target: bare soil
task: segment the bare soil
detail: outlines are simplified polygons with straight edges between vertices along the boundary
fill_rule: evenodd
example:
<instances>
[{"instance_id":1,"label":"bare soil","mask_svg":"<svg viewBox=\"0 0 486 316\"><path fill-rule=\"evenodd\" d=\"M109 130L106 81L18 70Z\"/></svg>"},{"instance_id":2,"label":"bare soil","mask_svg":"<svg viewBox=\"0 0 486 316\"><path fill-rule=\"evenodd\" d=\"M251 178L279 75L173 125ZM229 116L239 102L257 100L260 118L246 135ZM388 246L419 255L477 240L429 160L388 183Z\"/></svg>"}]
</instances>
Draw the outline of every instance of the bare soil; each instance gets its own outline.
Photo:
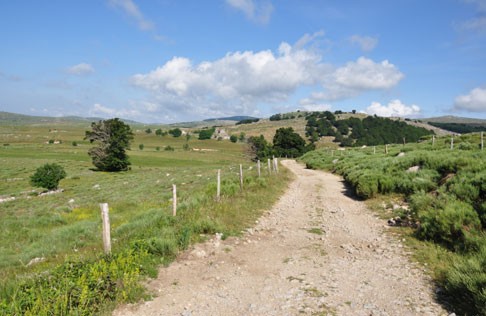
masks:
<instances>
[{"instance_id":1,"label":"bare soil","mask_svg":"<svg viewBox=\"0 0 486 316\"><path fill-rule=\"evenodd\" d=\"M281 163L297 175L286 192L272 208L262 216L253 228L247 230L243 237L220 240L219 234L206 243L197 245L180 255L176 262L160 270L158 278L150 281L147 286L154 294L154 300L132 305L120 306L113 315L181 315L185 316L208 315L448 315L434 300L434 289L421 268L408 259L408 254L400 240L385 231L389 229L383 220L377 218L363 203L348 196L341 178L328 173L306 169L294 161L288 160Z\"/></svg>"}]
</instances>

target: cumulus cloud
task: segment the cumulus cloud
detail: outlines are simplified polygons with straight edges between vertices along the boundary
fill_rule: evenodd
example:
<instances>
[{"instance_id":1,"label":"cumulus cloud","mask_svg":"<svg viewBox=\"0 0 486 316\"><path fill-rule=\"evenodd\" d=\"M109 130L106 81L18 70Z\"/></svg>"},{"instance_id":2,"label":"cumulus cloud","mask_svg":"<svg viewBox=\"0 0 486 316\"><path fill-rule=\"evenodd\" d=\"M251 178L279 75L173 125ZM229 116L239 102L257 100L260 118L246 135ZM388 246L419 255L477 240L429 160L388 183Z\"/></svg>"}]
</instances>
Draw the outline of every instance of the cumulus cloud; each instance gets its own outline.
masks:
<instances>
[{"instance_id":1,"label":"cumulus cloud","mask_svg":"<svg viewBox=\"0 0 486 316\"><path fill-rule=\"evenodd\" d=\"M396 85L404 76L397 68L397 67L386 60L376 64L373 60L361 57L355 62L349 62L343 67L338 68L334 74L334 79L337 84L344 87L357 90L376 89L387 89Z\"/></svg>"},{"instance_id":2,"label":"cumulus cloud","mask_svg":"<svg viewBox=\"0 0 486 316\"><path fill-rule=\"evenodd\" d=\"M454 106L454 110L463 110L473 112L486 112L486 88L476 88L471 90L468 94L459 96L455 99Z\"/></svg>"},{"instance_id":3,"label":"cumulus cloud","mask_svg":"<svg viewBox=\"0 0 486 316\"><path fill-rule=\"evenodd\" d=\"M370 90L387 89L397 84L404 75L396 67L387 61L377 62L362 57L339 68L324 62L318 51L307 47L316 38L323 35L322 31L310 35L306 34L293 45L283 42L276 51L266 50L256 52L250 51L228 53L222 58L212 61L206 61L196 64L186 57L174 57L162 65L147 73L137 74L131 77L131 85L148 91L149 102L159 105L159 110L167 113L171 111L186 113L192 116L209 116L248 113L253 113L257 110L256 106L260 104L273 104L285 102L301 88L314 89L310 96L301 101L301 106L316 107L328 106L326 101L348 98Z\"/></svg>"},{"instance_id":4,"label":"cumulus cloud","mask_svg":"<svg viewBox=\"0 0 486 316\"><path fill-rule=\"evenodd\" d=\"M84 75L89 74L94 72L95 70L93 66L87 63L79 63L81 64L74 65L66 69L66 72L73 75Z\"/></svg>"},{"instance_id":5,"label":"cumulus cloud","mask_svg":"<svg viewBox=\"0 0 486 316\"><path fill-rule=\"evenodd\" d=\"M310 94L309 98L303 100L307 102L312 102L331 101L349 98L356 96L366 91L375 90L384 90L389 89L395 86L402 80L404 76L395 65L386 60L380 62L376 62L370 59L361 56L357 61L348 62L344 66L336 68L333 72L322 77L322 83L323 91L315 91Z\"/></svg>"},{"instance_id":6,"label":"cumulus cloud","mask_svg":"<svg viewBox=\"0 0 486 316\"><path fill-rule=\"evenodd\" d=\"M356 45L357 45L361 48L360 49L366 52L372 51L376 46L378 43L378 39L375 37L355 35L354 35L349 38L350 43Z\"/></svg>"},{"instance_id":7,"label":"cumulus cloud","mask_svg":"<svg viewBox=\"0 0 486 316\"><path fill-rule=\"evenodd\" d=\"M373 102L364 112L370 115L375 115L385 117L403 117L412 116L420 114L420 107L414 104L410 105L405 105L399 99L390 101L387 105L383 105L377 102Z\"/></svg>"},{"instance_id":8,"label":"cumulus cloud","mask_svg":"<svg viewBox=\"0 0 486 316\"><path fill-rule=\"evenodd\" d=\"M114 8L122 10L126 14L135 21L140 30L147 31L154 30L155 26L153 22L146 18L135 3L131 0L108 0L109 4Z\"/></svg>"},{"instance_id":9,"label":"cumulus cloud","mask_svg":"<svg viewBox=\"0 0 486 316\"><path fill-rule=\"evenodd\" d=\"M269 22L272 13L274 8L270 1L246 0L226 0L227 4L237 10L243 12L248 19L259 23L266 24Z\"/></svg>"}]
</instances>

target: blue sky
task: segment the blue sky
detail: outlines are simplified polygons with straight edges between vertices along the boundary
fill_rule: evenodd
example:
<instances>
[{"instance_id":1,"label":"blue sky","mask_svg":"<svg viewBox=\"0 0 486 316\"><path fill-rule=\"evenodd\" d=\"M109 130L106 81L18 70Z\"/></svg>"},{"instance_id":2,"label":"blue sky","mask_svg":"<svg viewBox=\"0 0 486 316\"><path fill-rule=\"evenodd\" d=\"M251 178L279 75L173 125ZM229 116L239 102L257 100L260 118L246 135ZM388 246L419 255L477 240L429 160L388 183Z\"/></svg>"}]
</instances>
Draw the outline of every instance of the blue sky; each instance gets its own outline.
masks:
<instances>
[{"instance_id":1,"label":"blue sky","mask_svg":"<svg viewBox=\"0 0 486 316\"><path fill-rule=\"evenodd\" d=\"M265 118L274 113L298 110L354 110L385 116L425 117L447 115L486 118L486 0L260 0L127 0L29 1L0 1L0 110L32 115L119 117L150 123L167 123L233 115L251 115Z\"/></svg>"}]
</instances>

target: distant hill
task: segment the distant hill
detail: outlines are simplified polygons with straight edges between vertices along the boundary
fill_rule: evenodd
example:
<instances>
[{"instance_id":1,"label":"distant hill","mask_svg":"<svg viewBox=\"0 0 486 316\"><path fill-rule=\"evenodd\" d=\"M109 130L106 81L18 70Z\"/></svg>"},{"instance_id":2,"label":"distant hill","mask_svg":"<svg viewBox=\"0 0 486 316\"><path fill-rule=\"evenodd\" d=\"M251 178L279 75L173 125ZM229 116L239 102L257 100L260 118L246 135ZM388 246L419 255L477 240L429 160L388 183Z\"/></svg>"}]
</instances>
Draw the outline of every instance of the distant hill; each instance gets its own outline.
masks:
<instances>
[{"instance_id":1,"label":"distant hill","mask_svg":"<svg viewBox=\"0 0 486 316\"><path fill-rule=\"evenodd\" d=\"M466 124L479 124L486 125L486 120L484 119L479 119L462 117L452 116L439 116L441 117L436 117L420 119L420 121L424 122L443 123L447 123Z\"/></svg>"},{"instance_id":2,"label":"distant hill","mask_svg":"<svg viewBox=\"0 0 486 316\"><path fill-rule=\"evenodd\" d=\"M206 122L209 121L237 121L248 120L257 119L256 117L246 116L232 116L230 117L214 118L202 120Z\"/></svg>"},{"instance_id":3,"label":"distant hill","mask_svg":"<svg viewBox=\"0 0 486 316\"><path fill-rule=\"evenodd\" d=\"M462 134L465 133L481 132L486 130L486 120L482 119L477 119L460 117L452 116L443 116L441 117L437 117L425 119L420 120L423 122L426 122L430 125L450 132Z\"/></svg>"},{"instance_id":4,"label":"distant hill","mask_svg":"<svg viewBox=\"0 0 486 316\"><path fill-rule=\"evenodd\" d=\"M68 116L60 117L33 116L0 111L0 125L12 125L35 124L42 124L63 123L67 124L72 123L84 123L84 124L102 120L104 118L90 117ZM130 120L122 119L125 123L129 124L138 125L142 125L144 124L134 121Z\"/></svg>"}]
</instances>

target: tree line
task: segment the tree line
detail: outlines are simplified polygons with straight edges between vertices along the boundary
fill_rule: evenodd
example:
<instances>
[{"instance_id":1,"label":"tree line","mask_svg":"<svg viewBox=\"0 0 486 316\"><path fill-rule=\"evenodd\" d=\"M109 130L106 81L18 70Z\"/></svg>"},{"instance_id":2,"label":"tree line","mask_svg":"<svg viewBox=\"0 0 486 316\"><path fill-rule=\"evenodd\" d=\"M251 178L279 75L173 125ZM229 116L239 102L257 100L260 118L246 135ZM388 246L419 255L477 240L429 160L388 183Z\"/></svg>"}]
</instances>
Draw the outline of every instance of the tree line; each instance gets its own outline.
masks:
<instances>
[{"instance_id":1,"label":"tree line","mask_svg":"<svg viewBox=\"0 0 486 316\"><path fill-rule=\"evenodd\" d=\"M334 114L328 111L322 112L315 112L307 114L306 119L306 135L312 143L316 142L320 137L327 136L334 137L334 142L339 143L341 147L360 146L366 145L368 146L407 142L418 142L423 137L434 133L427 129L410 125L402 121L389 119L376 116L368 116L363 119L352 117L345 119L338 120Z\"/></svg>"}]
</instances>

